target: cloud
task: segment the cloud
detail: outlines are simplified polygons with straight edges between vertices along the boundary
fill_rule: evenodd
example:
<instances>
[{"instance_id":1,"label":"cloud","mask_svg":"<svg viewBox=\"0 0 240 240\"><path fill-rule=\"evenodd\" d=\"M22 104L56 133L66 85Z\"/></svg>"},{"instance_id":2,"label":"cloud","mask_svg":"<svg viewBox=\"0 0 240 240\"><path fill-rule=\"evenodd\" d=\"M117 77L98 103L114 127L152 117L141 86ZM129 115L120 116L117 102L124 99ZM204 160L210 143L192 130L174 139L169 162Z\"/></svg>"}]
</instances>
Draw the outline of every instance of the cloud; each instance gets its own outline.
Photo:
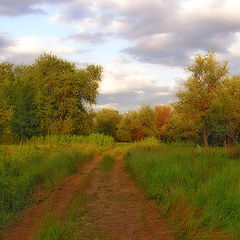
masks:
<instances>
[{"instance_id":1,"label":"cloud","mask_svg":"<svg viewBox=\"0 0 240 240\"><path fill-rule=\"evenodd\" d=\"M175 99L175 90L167 86L159 87L161 86L158 86L154 85L150 87L140 88L133 90L126 90L114 93L104 93L99 95L97 99L97 106L106 108L110 107L115 109L119 109L122 112L124 112L135 109L142 105L147 104L154 105L163 104L167 104L172 103Z\"/></svg>"},{"instance_id":2,"label":"cloud","mask_svg":"<svg viewBox=\"0 0 240 240\"><path fill-rule=\"evenodd\" d=\"M232 45L236 43L235 33L240 32L240 2L235 0L204 0L200 1L188 0L131 0L93 0L89 1L85 0L74 0L69 3L66 1L58 4L56 13L52 20L61 23L65 23L72 24L80 29L80 32L70 36L73 40L87 42L92 44L99 43L107 39L110 35L104 33L111 33L112 37L124 39L129 41L129 46L123 49L123 53L128 55L139 61L146 63L157 64L169 66L180 66L182 67L191 61L191 57L196 53L208 50L214 50L219 53L231 58L232 54L229 50Z\"/></svg>"},{"instance_id":3,"label":"cloud","mask_svg":"<svg viewBox=\"0 0 240 240\"><path fill-rule=\"evenodd\" d=\"M0 56L2 60L8 61L15 64L29 64L33 63L35 59L39 57L43 52L55 54L61 57L69 56L75 54L82 54L88 52L85 50L79 49L68 45L64 45L62 42L57 39L44 39L38 38L31 36L26 36L18 38L14 40L8 36L4 35L0 35Z\"/></svg>"},{"instance_id":4,"label":"cloud","mask_svg":"<svg viewBox=\"0 0 240 240\"><path fill-rule=\"evenodd\" d=\"M107 37L111 36L112 35L111 33L107 33L99 32L92 33L85 31L84 32L76 33L66 38L66 39L71 40L78 42L84 42L92 44L97 44L105 42Z\"/></svg>"},{"instance_id":5,"label":"cloud","mask_svg":"<svg viewBox=\"0 0 240 240\"><path fill-rule=\"evenodd\" d=\"M44 0L46 1L38 0L1 0L0 3L0 16L7 16L14 17L22 15L33 14L45 14L44 10L42 6L45 4L55 4L53 5L59 4L57 5L62 4L67 2L70 3L74 0Z\"/></svg>"}]
</instances>

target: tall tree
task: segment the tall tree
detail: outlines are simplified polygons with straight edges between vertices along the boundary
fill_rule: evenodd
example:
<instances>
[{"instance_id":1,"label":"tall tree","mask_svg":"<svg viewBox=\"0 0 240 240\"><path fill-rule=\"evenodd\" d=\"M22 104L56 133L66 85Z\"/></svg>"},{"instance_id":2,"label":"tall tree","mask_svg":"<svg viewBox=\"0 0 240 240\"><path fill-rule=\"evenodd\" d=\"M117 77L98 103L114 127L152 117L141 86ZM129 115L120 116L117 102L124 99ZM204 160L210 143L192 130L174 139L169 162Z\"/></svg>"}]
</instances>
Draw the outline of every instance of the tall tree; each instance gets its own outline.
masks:
<instances>
[{"instance_id":1,"label":"tall tree","mask_svg":"<svg viewBox=\"0 0 240 240\"><path fill-rule=\"evenodd\" d=\"M11 83L14 79L14 76L13 65L5 62L1 63L0 64L0 136L1 138L4 134L5 133L9 133L10 131L9 126L9 122L11 118L13 113L11 105L8 104L8 90Z\"/></svg>"},{"instance_id":2,"label":"tall tree","mask_svg":"<svg viewBox=\"0 0 240 240\"><path fill-rule=\"evenodd\" d=\"M69 134L82 133L86 132L82 127L81 123L86 119L86 115L90 116L89 113L92 109L91 105L95 104L98 91L99 84L101 80L102 68L99 66L92 65L88 66L84 69L78 69L76 65L65 60L57 58L56 56L48 54L44 54L38 58L33 65L32 70L36 94L36 102L40 118L40 125L42 134Z\"/></svg>"},{"instance_id":3,"label":"tall tree","mask_svg":"<svg viewBox=\"0 0 240 240\"><path fill-rule=\"evenodd\" d=\"M212 115L210 114L214 112L212 109L214 105L213 103L215 98L216 98L218 89L222 87L224 82L228 77L228 62L226 61L222 62L218 61L214 52L209 52L205 55L200 54L196 56L192 65L187 66L187 70L189 71L191 75L183 85L183 88L177 93L178 101L175 105L175 114L181 115L182 119L182 123L187 127L194 127L197 131L201 131L204 144L207 146L209 146L208 139L213 130L213 128L210 120ZM191 125L187 123L191 123Z\"/></svg>"},{"instance_id":4,"label":"tall tree","mask_svg":"<svg viewBox=\"0 0 240 240\"><path fill-rule=\"evenodd\" d=\"M29 138L35 135L39 134L39 120L38 111L34 100L35 94L34 88L31 76L29 70L30 72L31 67L22 65L20 66L16 66L14 70L14 81L12 81L9 91L9 101L12 106L13 111L13 115L10 121L10 124L12 132L17 135L20 139Z\"/></svg>"}]
</instances>

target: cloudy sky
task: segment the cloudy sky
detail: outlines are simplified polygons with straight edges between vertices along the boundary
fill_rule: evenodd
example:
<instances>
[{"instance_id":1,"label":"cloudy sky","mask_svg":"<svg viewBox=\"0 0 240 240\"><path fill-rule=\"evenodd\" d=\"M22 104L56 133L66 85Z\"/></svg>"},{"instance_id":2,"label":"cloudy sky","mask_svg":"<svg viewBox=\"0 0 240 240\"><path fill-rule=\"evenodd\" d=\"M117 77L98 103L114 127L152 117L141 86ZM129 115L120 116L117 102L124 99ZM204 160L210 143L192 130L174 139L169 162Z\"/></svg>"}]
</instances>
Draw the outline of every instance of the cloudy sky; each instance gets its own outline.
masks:
<instances>
[{"instance_id":1,"label":"cloudy sky","mask_svg":"<svg viewBox=\"0 0 240 240\"><path fill-rule=\"evenodd\" d=\"M0 0L0 60L15 63L30 63L43 52L50 52L74 62L81 67L91 64L103 65L104 71L97 107L118 108L121 112L136 108L143 104L164 104L172 102L178 85L188 75L183 67L191 62L194 55L198 53L203 53L208 50L215 50L220 59L228 59L230 63L230 69L233 74L240 74L240 0L203 0L199 1L193 0Z\"/></svg>"}]
</instances>

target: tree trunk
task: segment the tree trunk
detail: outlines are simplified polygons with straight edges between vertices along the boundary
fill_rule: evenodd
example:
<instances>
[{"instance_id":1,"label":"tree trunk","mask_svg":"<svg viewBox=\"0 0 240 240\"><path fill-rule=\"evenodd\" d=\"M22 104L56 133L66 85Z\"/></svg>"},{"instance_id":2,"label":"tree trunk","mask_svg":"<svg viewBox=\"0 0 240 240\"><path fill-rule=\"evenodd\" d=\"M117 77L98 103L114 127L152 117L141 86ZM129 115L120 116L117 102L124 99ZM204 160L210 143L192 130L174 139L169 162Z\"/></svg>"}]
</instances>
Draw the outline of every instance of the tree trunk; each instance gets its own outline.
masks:
<instances>
[{"instance_id":1,"label":"tree trunk","mask_svg":"<svg viewBox=\"0 0 240 240\"><path fill-rule=\"evenodd\" d=\"M225 136L223 145L225 146L223 147L227 147L227 136Z\"/></svg>"},{"instance_id":2,"label":"tree trunk","mask_svg":"<svg viewBox=\"0 0 240 240\"><path fill-rule=\"evenodd\" d=\"M208 136L210 135L208 135L206 130L204 127L203 132L203 139L205 147L209 147L208 140Z\"/></svg>"}]
</instances>

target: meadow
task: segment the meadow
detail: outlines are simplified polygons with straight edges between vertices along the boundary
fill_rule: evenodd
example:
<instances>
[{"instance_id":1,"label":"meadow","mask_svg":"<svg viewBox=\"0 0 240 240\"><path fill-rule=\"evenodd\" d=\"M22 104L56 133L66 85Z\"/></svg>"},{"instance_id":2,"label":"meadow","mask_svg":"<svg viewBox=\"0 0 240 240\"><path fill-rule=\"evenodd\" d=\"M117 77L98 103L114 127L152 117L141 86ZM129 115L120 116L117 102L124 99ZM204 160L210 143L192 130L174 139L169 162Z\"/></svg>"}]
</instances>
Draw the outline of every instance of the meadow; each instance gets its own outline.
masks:
<instances>
[{"instance_id":1,"label":"meadow","mask_svg":"<svg viewBox=\"0 0 240 240\"><path fill-rule=\"evenodd\" d=\"M0 231L14 219L18 216L19 211L25 208L29 205L34 202L33 194L37 186L49 189L49 190L53 188L65 177L75 171L77 167L83 163L92 159L95 155L100 153L113 146L114 141L111 137L107 137L100 134L95 134L87 137L82 136L76 137L78 136L51 136L36 138L26 143L18 145L2 145L0 148L0 199Z\"/></svg>"},{"instance_id":2,"label":"meadow","mask_svg":"<svg viewBox=\"0 0 240 240\"><path fill-rule=\"evenodd\" d=\"M239 146L227 149L223 148L198 148L193 144L180 143L160 144L153 143L152 145L138 144L125 153L125 160L127 169L131 172L139 184L146 188L148 197L154 200L162 210L167 218L172 222L178 239L192 239L196 240L205 239L240 239L240 175Z\"/></svg>"}]
</instances>

